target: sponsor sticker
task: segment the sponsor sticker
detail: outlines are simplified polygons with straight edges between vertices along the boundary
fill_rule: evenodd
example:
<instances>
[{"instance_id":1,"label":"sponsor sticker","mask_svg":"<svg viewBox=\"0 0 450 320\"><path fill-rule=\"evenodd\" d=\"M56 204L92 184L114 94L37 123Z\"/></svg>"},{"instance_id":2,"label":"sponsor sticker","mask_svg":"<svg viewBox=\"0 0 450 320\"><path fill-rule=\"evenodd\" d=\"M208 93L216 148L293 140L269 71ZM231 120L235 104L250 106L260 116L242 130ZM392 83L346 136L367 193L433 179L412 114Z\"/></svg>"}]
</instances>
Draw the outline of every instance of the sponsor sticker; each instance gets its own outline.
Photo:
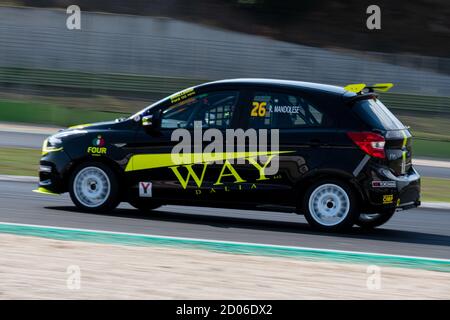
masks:
<instances>
[{"instance_id":1,"label":"sponsor sticker","mask_svg":"<svg viewBox=\"0 0 450 320\"><path fill-rule=\"evenodd\" d=\"M176 103L186 99L194 95L195 95L195 93L194 89L190 88L173 95L170 97L171 101L171 103Z\"/></svg>"},{"instance_id":2,"label":"sponsor sticker","mask_svg":"<svg viewBox=\"0 0 450 320\"><path fill-rule=\"evenodd\" d=\"M107 152L107 149L108 148L104 147L105 143L105 139L100 135L99 135L91 141L93 146L88 147L87 152L93 155L97 156L108 153Z\"/></svg>"},{"instance_id":3,"label":"sponsor sticker","mask_svg":"<svg viewBox=\"0 0 450 320\"><path fill-rule=\"evenodd\" d=\"M396 182L394 181L372 181L372 187L375 188L395 188L396 186Z\"/></svg>"},{"instance_id":4,"label":"sponsor sticker","mask_svg":"<svg viewBox=\"0 0 450 320\"><path fill-rule=\"evenodd\" d=\"M150 182L139 182L139 196L142 197L152 197L152 183Z\"/></svg>"},{"instance_id":5,"label":"sponsor sticker","mask_svg":"<svg viewBox=\"0 0 450 320\"><path fill-rule=\"evenodd\" d=\"M389 195L383 195L383 204L388 204L393 203L393 195L391 194Z\"/></svg>"},{"instance_id":6,"label":"sponsor sticker","mask_svg":"<svg viewBox=\"0 0 450 320\"><path fill-rule=\"evenodd\" d=\"M105 145L105 141L104 138L100 135L97 136L97 137L93 139L92 144L97 147L103 147Z\"/></svg>"},{"instance_id":7,"label":"sponsor sticker","mask_svg":"<svg viewBox=\"0 0 450 320\"><path fill-rule=\"evenodd\" d=\"M279 106L277 105L273 107L273 110L271 107L271 111L275 113L279 113L294 114L299 114L301 109L301 107L299 106Z\"/></svg>"}]
</instances>

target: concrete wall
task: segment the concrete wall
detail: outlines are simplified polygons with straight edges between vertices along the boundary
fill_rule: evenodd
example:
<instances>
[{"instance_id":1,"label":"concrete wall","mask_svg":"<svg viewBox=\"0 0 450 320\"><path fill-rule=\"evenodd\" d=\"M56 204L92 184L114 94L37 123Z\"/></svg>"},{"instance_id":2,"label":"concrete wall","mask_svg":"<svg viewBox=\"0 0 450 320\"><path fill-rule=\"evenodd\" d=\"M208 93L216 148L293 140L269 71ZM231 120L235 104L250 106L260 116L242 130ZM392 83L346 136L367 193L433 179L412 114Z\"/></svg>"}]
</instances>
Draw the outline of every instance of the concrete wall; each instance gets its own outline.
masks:
<instances>
[{"instance_id":1,"label":"concrete wall","mask_svg":"<svg viewBox=\"0 0 450 320\"><path fill-rule=\"evenodd\" d=\"M409 61L418 61L414 66L408 67L381 61L396 61L399 57L385 54L361 53L346 53L287 43L262 37L221 30L164 18L144 17L91 13L82 13L82 30L66 30L66 11L59 10L0 7L0 67L18 67L86 71L98 73L119 73L209 79L244 77L267 77L319 82L341 85L357 83L395 82L397 92L449 96L450 78L449 74L430 71L429 65L444 64L443 70L449 70L450 59L421 58L404 56Z\"/></svg>"}]
</instances>

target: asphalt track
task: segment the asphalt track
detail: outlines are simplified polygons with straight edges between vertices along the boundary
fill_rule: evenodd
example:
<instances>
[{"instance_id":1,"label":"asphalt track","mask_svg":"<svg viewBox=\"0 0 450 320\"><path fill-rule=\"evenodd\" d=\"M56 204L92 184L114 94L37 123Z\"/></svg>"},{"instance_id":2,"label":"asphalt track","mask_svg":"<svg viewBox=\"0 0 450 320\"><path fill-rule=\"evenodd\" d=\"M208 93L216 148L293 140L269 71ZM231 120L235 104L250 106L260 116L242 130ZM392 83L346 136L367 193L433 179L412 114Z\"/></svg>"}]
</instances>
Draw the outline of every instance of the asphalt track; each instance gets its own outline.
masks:
<instances>
[{"instance_id":1,"label":"asphalt track","mask_svg":"<svg viewBox=\"0 0 450 320\"><path fill-rule=\"evenodd\" d=\"M74 207L67 195L57 196L36 194L30 191L36 187L33 183L15 182L0 182L0 222L4 222L97 230L204 239L282 245L379 253L450 259L450 211L429 209L416 209L400 212L388 223L383 227L370 232L363 232L357 228L345 234L328 234L312 231L302 216L291 214L271 212L246 211L178 206L166 206L150 214L143 214L125 204L110 213L101 215L81 212Z\"/></svg>"},{"instance_id":2,"label":"asphalt track","mask_svg":"<svg viewBox=\"0 0 450 320\"><path fill-rule=\"evenodd\" d=\"M44 140L49 136L45 134L24 133L14 132L0 131L0 147L7 147L30 148L41 148Z\"/></svg>"}]
</instances>

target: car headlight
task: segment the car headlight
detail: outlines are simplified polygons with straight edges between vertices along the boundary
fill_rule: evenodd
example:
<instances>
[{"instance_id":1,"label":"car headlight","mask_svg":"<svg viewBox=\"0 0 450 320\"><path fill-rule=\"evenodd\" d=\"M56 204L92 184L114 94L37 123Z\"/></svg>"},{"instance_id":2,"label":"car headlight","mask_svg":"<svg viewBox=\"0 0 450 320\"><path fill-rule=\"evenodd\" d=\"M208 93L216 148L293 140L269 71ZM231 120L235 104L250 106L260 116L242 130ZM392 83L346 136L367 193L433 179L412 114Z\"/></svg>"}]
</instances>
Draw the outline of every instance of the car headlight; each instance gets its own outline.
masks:
<instances>
[{"instance_id":1,"label":"car headlight","mask_svg":"<svg viewBox=\"0 0 450 320\"><path fill-rule=\"evenodd\" d=\"M88 132L85 130L80 130L76 129L74 130L67 130L57 133L56 134L51 136L44 141L42 149L42 155L45 155L51 152L61 151L64 148L62 147L63 143L62 140L69 136L71 137L85 134Z\"/></svg>"},{"instance_id":2,"label":"car headlight","mask_svg":"<svg viewBox=\"0 0 450 320\"><path fill-rule=\"evenodd\" d=\"M45 155L51 152L55 152L60 151L63 149L62 146L62 140L54 136L52 136L44 140L42 150L42 155Z\"/></svg>"}]
</instances>

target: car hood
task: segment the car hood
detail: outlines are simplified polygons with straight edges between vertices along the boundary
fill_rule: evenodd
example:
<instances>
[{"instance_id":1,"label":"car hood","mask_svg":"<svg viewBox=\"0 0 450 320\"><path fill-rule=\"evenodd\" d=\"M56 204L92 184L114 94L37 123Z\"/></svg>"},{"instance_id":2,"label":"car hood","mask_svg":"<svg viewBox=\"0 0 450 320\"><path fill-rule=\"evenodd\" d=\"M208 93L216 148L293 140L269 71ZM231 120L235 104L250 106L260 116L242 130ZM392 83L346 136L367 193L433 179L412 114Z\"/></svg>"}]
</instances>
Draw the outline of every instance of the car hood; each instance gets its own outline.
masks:
<instances>
[{"instance_id":1,"label":"car hood","mask_svg":"<svg viewBox=\"0 0 450 320\"><path fill-rule=\"evenodd\" d=\"M86 129L87 130L108 129L113 128L119 126L125 122L126 121L119 121L115 120L113 121L108 121L92 123L83 124L72 126L64 130L64 131L77 130L82 130Z\"/></svg>"},{"instance_id":2,"label":"car hood","mask_svg":"<svg viewBox=\"0 0 450 320\"><path fill-rule=\"evenodd\" d=\"M134 121L126 120L121 121L115 120L109 121L93 123L83 124L73 126L63 129L56 133L53 137L58 138L63 138L76 137L81 135L85 135L90 133L94 134L99 133L109 133L127 130L133 130L136 128L133 122Z\"/></svg>"}]
</instances>

